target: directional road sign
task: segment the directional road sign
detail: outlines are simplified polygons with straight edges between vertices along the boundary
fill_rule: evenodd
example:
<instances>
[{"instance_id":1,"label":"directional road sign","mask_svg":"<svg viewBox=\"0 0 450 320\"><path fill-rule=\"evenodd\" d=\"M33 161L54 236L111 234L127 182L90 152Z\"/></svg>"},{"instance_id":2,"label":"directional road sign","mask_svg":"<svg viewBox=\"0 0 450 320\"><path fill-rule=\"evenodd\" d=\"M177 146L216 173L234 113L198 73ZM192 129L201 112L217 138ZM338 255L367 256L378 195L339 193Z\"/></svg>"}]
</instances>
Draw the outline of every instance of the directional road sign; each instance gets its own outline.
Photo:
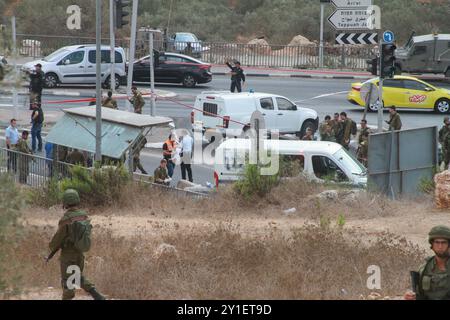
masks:
<instances>
[{"instance_id":1,"label":"directional road sign","mask_svg":"<svg viewBox=\"0 0 450 320\"><path fill-rule=\"evenodd\" d=\"M394 42L395 38L394 33L391 31L385 31L383 34L383 39L385 43L390 43Z\"/></svg>"},{"instance_id":2,"label":"directional road sign","mask_svg":"<svg viewBox=\"0 0 450 320\"><path fill-rule=\"evenodd\" d=\"M378 34L376 33L342 33L336 35L336 44L346 45L349 44L377 44L378 42Z\"/></svg>"},{"instance_id":3,"label":"directional road sign","mask_svg":"<svg viewBox=\"0 0 450 320\"><path fill-rule=\"evenodd\" d=\"M332 0L331 2L338 8L344 8L363 7L367 7L372 5L372 0Z\"/></svg>"},{"instance_id":4,"label":"directional road sign","mask_svg":"<svg viewBox=\"0 0 450 320\"><path fill-rule=\"evenodd\" d=\"M370 21L375 18L375 12L364 9L338 9L327 19L333 27L337 30L370 30L371 26Z\"/></svg>"}]
</instances>

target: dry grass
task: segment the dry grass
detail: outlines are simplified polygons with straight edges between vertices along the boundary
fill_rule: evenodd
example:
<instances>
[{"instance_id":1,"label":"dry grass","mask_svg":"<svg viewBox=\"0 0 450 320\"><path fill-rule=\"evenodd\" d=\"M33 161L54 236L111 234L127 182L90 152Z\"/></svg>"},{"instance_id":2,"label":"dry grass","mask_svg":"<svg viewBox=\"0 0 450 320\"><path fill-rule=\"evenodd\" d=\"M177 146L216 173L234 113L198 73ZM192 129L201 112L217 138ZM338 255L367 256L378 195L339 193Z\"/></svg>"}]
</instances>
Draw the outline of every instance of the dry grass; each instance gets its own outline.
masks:
<instances>
[{"instance_id":1,"label":"dry grass","mask_svg":"<svg viewBox=\"0 0 450 320\"><path fill-rule=\"evenodd\" d=\"M86 274L105 293L114 299L357 299L372 292L366 288L367 268L371 265L379 265L382 271L382 287L381 294L390 296L402 294L408 287L408 270L417 268L424 255L418 248L403 240L388 234L381 234L373 243L362 243L362 235L356 236L354 232L321 228L310 225L292 231L291 236L287 237L275 228L270 230L263 236L247 236L235 223L210 225L201 229L194 228L184 232L167 232L162 241L153 241L145 234L136 234L133 238L115 237L109 232L96 230L93 240L94 245L88 256ZM46 266L41 258L47 253L45 248L53 230L49 228L31 230L17 248L15 259L21 263L24 287L59 287L59 271L56 259ZM167 246L159 247L164 242Z\"/></svg>"}]
</instances>

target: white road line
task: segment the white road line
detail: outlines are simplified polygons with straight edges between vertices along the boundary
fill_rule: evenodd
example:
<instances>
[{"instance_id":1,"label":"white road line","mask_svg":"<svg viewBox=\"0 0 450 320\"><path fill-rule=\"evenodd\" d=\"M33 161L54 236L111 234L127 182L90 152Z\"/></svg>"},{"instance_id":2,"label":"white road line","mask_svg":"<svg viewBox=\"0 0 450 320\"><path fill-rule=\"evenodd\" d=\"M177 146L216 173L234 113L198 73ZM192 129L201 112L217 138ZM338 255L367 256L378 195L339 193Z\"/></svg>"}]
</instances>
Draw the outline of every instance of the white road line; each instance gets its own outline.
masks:
<instances>
[{"instance_id":1,"label":"white road line","mask_svg":"<svg viewBox=\"0 0 450 320\"><path fill-rule=\"evenodd\" d=\"M348 91L343 91L339 92L332 93L326 94L324 94L314 97L311 98L298 101L294 101L297 103L299 103L307 101L314 100L326 97L334 96L348 93Z\"/></svg>"}]
</instances>

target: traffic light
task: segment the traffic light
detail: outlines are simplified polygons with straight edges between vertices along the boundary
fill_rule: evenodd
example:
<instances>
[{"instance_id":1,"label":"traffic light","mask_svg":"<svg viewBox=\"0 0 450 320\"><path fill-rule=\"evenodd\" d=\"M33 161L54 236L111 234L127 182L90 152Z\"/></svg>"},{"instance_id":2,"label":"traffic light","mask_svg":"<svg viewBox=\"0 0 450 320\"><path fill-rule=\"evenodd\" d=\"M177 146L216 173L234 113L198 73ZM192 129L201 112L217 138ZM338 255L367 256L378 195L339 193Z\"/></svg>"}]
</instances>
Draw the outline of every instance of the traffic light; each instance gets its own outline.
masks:
<instances>
[{"instance_id":1,"label":"traffic light","mask_svg":"<svg viewBox=\"0 0 450 320\"><path fill-rule=\"evenodd\" d=\"M378 75L378 58L372 58L374 59L370 59L366 60L366 62L368 66L366 70L372 74L373 75Z\"/></svg>"},{"instance_id":2,"label":"traffic light","mask_svg":"<svg viewBox=\"0 0 450 320\"><path fill-rule=\"evenodd\" d=\"M393 78L395 73L395 63L396 59L395 54L396 46L393 44L382 44L381 57L381 63L380 68L381 72L381 78Z\"/></svg>"},{"instance_id":3,"label":"traffic light","mask_svg":"<svg viewBox=\"0 0 450 320\"><path fill-rule=\"evenodd\" d=\"M129 24L129 21L124 19L125 17L129 15L129 12L125 11L124 9L129 6L130 6L131 2L132 1L122 0L115 0L115 16L116 28L119 29L128 24Z\"/></svg>"}]
</instances>

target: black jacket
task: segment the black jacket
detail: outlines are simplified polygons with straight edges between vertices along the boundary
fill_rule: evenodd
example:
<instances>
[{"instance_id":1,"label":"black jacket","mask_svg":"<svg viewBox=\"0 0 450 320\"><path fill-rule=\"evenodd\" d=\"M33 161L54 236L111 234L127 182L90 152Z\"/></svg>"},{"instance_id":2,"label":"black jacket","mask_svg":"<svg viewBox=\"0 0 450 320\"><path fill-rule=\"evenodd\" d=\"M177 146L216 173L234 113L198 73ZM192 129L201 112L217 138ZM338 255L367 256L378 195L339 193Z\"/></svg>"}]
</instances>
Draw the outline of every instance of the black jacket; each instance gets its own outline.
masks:
<instances>
[{"instance_id":1,"label":"black jacket","mask_svg":"<svg viewBox=\"0 0 450 320\"><path fill-rule=\"evenodd\" d=\"M239 67L235 67L231 66L231 64L227 62L226 64L231 70L233 74L232 75L231 80L234 81L241 81L245 82L246 79L245 76L243 69Z\"/></svg>"},{"instance_id":2,"label":"black jacket","mask_svg":"<svg viewBox=\"0 0 450 320\"><path fill-rule=\"evenodd\" d=\"M35 72L31 72L30 75L30 91L38 93L41 93L43 89L44 85L44 72L42 71L38 72L40 73Z\"/></svg>"}]
</instances>

